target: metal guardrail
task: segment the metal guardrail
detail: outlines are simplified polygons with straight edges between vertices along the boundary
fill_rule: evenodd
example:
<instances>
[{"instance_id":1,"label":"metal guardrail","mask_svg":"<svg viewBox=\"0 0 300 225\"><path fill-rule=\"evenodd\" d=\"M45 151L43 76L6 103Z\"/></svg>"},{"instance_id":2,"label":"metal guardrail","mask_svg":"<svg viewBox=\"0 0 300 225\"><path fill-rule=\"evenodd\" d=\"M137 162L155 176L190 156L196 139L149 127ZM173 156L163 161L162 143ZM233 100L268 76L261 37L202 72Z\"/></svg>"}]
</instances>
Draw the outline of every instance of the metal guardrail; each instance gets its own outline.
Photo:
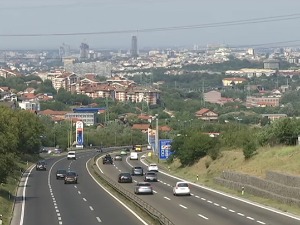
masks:
<instances>
[{"instance_id":1,"label":"metal guardrail","mask_svg":"<svg viewBox=\"0 0 300 225\"><path fill-rule=\"evenodd\" d=\"M153 219L157 220L160 224L165 225L176 225L171 221L164 215L149 204L144 201L140 198L138 197L134 194L130 192L125 189L120 185L104 174L100 172L97 168L95 168L97 159L101 154L94 156L94 162L92 166L93 169L96 175L108 185L120 194L132 202L142 210L152 217Z\"/></svg>"}]
</instances>

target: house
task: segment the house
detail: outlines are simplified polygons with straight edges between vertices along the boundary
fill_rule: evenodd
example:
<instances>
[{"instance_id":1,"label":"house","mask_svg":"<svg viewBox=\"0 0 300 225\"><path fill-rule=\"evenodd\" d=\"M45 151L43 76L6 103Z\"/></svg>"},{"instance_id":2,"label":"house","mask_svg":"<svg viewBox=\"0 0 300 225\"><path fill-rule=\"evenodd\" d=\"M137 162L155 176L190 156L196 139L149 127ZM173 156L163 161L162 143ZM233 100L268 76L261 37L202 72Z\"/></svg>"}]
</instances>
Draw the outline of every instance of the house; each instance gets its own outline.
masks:
<instances>
[{"instance_id":1,"label":"house","mask_svg":"<svg viewBox=\"0 0 300 225\"><path fill-rule=\"evenodd\" d=\"M247 79L238 77L234 77L230 78L226 78L222 79L223 86L226 87L230 86L234 86L238 84L241 84L247 81Z\"/></svg>"},{"instance_id":2,"label":"house","mask_svg":"<svg viewBox=\"0 0 300 225\"><path fill-rule=\"evenodd\" d=\"M147 133L149 128L150 128L150 124L133 124L132 129L139 130L143 132L143 133Z\"/></svg>"},{"instance_id":3,"label":"house","mask_svg":"<svg viewBox=\"0 0 300 225\"><path fill-rule=\"evenodd\" d=\"M261 114L262 119L263 118L266 117L271 121L272 121L283 118L287 117L287 114Z\"/></svg>"},{"instance_id":4,"label":"house","mask_svg":"<svg viewBox=\"0 0 300 225\"><path fill-rule=\"evenodd\" d=\"M200 110L195 113L195 116L199 119L207 121L213 121L218 120L218 114L209 109L205 108L204 108Z\"/></svg>"},{"instance_id":5,"label":"house","mask_svg":"<svg viewBox=\"0 0 300 225\"><path fill-rule=\"evenodd\" d=\"M164 126L160 126L158 127L159 131L164 132L170 132L172 130L171 127L170 127L166 125Z\"/></svg>"},{"instance_id":6,"label":"house","mask_svg":"<svg viewBox=\"0 0 300 225\"><path fill-rule=\"evenodd\" d=\"M14 77L19 77L21 76L19 72L18 71L14 71L9 69L0 69L0 76L5 78Z\"/></svg>"},{"instance_id":7,"label":"house","mask_svg":"<svg viewBox=\"0 0 300 225\"><path fill-rule=\"evenodd\" d=\"M36 90L35 88L29 87L25 89L23 93L25 93L28 94L26 93L34 94Z\"/></svg>"},{"instance_id":8,"label":"house","mask_svg":"<svg viewBox=\"0 0 300 225\"><path fill-rule=\"evenodd\" d=\"M279 102L280 98L276 97L261 97L247 96L246 101L246 107L250 108L251 107L266 107L270 106L273 107L277 107L279 106Z\"/></svg>"},{"instance_id":9,"label":"house","mask_svg":"<svg viewBox=\"0 0 300 225\"><path fill-rule=\"evenodd\" d=\"M64 111L56 111L48 109L41 111L38 113L39 115L48 116L52 119L55 120L59 119L59 118L64 120L65 119L65 115L70 112Z\"/></svg>"}]
</instances>

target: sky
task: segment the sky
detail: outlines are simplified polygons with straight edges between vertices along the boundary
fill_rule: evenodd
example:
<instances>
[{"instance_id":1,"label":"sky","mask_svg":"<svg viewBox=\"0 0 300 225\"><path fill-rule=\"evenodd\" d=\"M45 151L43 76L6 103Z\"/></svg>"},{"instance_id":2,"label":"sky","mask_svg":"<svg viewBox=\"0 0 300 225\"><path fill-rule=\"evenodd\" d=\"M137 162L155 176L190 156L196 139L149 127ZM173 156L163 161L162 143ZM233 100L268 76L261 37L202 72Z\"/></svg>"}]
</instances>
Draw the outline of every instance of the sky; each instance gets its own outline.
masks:
<instances>
[{"instance_id":1,"label":"sky","mask_svg":"<svg viewBox=\"0 0 300 225\"><path fill-rule=\"evenodd\" d=\"M91 49L102 49L117 48L130 49L132 35L137 35L139 49L147 48L170 47L186 46L191 47L196 44L200 46L224 44L231 46L261 45L267 43L276 43L272 45L281 45L300 46L300 0L294 0L168 0L0 0L0 50L15 49L57 49L64 43L70 45L72 49L78 49L82 42L88 43ZM184 26L197 26L187 29L183 29ZM158 32L156 28L162 28Z\"/></svg>"}]
</instances>

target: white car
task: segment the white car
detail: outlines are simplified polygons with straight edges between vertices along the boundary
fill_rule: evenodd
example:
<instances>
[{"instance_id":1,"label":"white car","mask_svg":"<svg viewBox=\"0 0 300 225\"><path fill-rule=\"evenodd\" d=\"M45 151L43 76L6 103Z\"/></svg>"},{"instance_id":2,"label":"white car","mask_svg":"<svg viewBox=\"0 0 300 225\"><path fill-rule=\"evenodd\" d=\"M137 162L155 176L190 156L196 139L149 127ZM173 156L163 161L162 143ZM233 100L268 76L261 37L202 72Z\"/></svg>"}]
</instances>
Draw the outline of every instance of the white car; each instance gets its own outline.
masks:
<instances>
[{"instance_id":1,"label":"white car","mask_svg":"<svg viewBox=\"0 0 300 225\"><path fill-rule=\"evenodd\" d=\"M67 157L68 160L76 160L76 156L75 151L69 151Z\"/></svg>"},{"instance_id":2,"label":"white car","mask_svg":"<svg viewBox=\"0 0 300 225\"><path fill-rule=\"evenodd\" d=\"M153 163L151 163L148 167L148 171L158 172L158 168L157 164Z\"/></svg>"},{"instance_id":3,"label":"white car","mask_svg":"<svg viewBox=\"0 0 300 225\"><path fill-rule=\"evenodd\" d=\"M186 182L177 182L174 188L173 189L173 194L174 196L181 195L190 195L190 191L189 184Z\"/></svg>"},{"instance_id":4,"label":"white car","mask_svg":"<svg viewBox=\"0 0 300 225\"><path fill-rule=\"evenodd\" d=\"M130 155L130 160L138 160L138 153L136 152L131 152Z\"/></svg>"}]
</instances>

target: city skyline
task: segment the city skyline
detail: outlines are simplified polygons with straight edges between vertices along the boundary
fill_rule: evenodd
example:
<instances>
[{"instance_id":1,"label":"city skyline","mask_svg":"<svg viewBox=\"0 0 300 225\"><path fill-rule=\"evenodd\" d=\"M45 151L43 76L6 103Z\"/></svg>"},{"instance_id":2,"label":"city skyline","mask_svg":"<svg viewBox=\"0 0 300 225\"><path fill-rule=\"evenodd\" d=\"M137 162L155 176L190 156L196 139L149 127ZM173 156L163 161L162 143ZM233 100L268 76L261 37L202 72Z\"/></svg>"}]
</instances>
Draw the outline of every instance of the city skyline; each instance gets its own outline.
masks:
<instances>
[{"instance_id":1,"label":"city skyline","mask_svg":"<svg viewBox=\"0 0 300 225\"><path fill-rule=\"evenodd\" d=\"M297 11L300 3L292 0L264 1L254 0L245 5L242 1L236 0L200 2L196 0L129 0L125 1L119 0L71 0L61 1L55 0L49 1L29 0L25 2L20 0L11 0L0 3L0 18L3 22L0 33L0 49L40 49L44 48L57 49L64 43L68 44L74 49L78 49L81 42L88 43L91 49L104 48L120 48L131 49L131 44L130 40L132 36L137 36L139 43L139 48L169 46L191 46L195 45L203 46L210 44L225 44L234 46L243 45L258 45L268 43L277 43L281 42L296 46L300 45L297 28L300 24L300 15Z\"/></svg>"}]
</instances>

